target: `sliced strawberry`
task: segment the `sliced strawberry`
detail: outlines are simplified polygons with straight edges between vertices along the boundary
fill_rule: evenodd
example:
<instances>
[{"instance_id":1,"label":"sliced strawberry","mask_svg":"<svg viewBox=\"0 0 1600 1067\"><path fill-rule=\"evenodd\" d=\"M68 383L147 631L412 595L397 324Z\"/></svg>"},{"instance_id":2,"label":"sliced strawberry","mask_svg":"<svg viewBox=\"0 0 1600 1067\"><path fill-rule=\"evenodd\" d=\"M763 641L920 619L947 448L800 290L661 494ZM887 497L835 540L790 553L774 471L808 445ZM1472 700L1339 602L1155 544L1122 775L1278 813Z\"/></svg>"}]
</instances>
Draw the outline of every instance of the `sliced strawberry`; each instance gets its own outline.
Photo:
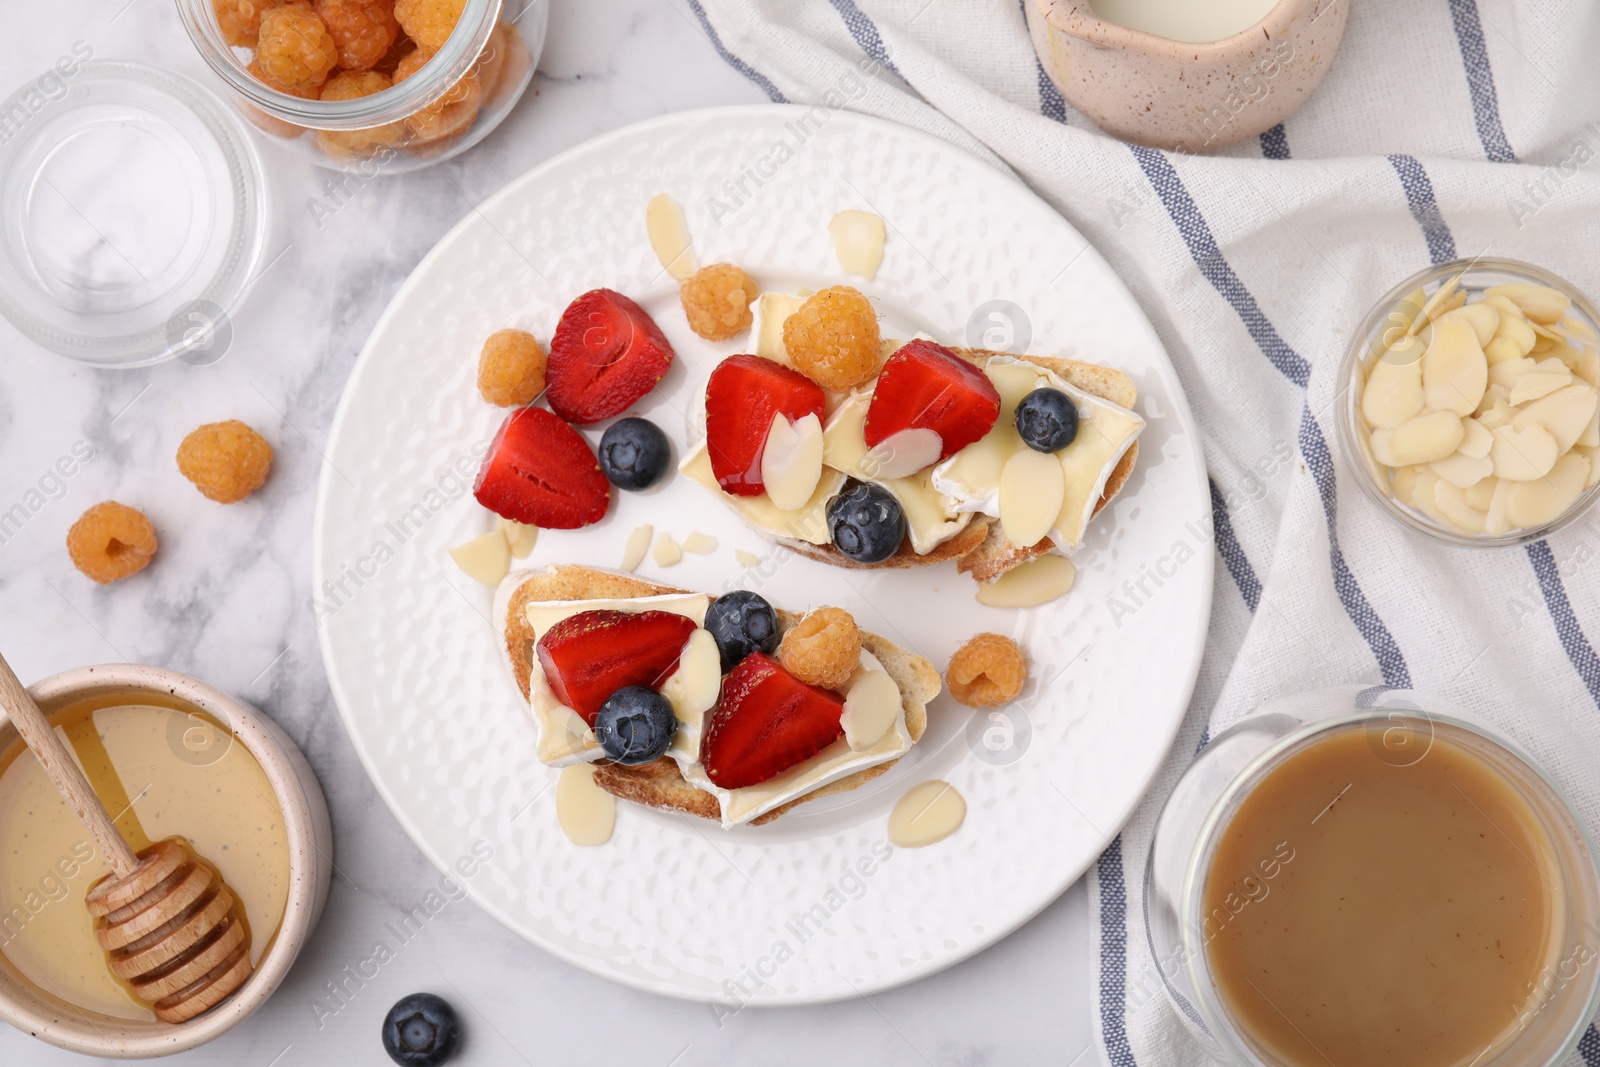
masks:
<instances>
[{"instance_id":1,"label":"sliced strawberry","mask_svg":"<svg viewBox=\"0 0 1600 1067\"><path fill-rule=\"evenodd\" d=\"M888 358L878 379L864 424L864 440L870 449L901 430L922 428L936 431L942 440L941 461L985 436L997 420L1001 398L991 381L979 368L935 342L919 339L907 343Z\"/></svg>"},{"instance_id":2,"label":"sliced strawberry","mask_svg":"<svg viewBox=\"0 0 1600 1067\"><path fill-rule=\"evenodd\" d=\"M800 681L762 652L753 652L740 661L725 679L719 704L711 713L701 747L701 760L714 784L729 790L759 784L809 759L844 735L841 723L844 701L838 694Z\"/></svg>"},{"instance_id":3,"label":"sliced strawberry","mask_svg":"<svg viewBox=\"0 0 1600 1067\"><path fill-rule=\"evenodd\" d=\"M712 372L706 388L706 439L713 472L723 490L735 496L758 496L765 490L761 474L762 453L775 416L780 411L792 421L811 413L823 417L825 398L821 387L801 373L766 358L753 355L734 355L723 360Z\"/></svg>"},{"instance_id":4,"label":"sliced strawberry","mask_svg":"<svg viewBox=\"0 0 1600 1067\"><path fill-rule=\"evenodd\" d=\"M648 314L632 299L609 289L597 289L579 296L566 308L551 339L547 367L547 399L553 411L573 424L588 424L619 414L650 392L667 372L675 355L669 342Z\"/></svg>"},{"instance_id":5,"label":"sliced strawberry","mask_svg":"<svg viewBox=\"0 0 1600 1067\"><path fill-rule=\"evenodd\" d=\"M526 406L511 412L497 433L476 479L473 495L485 508L512 521L554 529L575 529L595 522L605 516L610 501L610 487L589 444L571 427L549 411Z\"/></svg>"},{"instance_id":6,"label":"sliced strawberry","mask_svg":"<svg viewBox=\"0 0 1600 1067\"><path fill-rule=\"evenodd\" d=\"M677 613L652 610L635 613L604 609L581 612L554 625L536 642L536 653L552 692L560 702L578 713L590 727L603 702L624 686L641 685L658 688L676 671L683 647L696 628L694 621Z\"/></svg>"}]
</instances>

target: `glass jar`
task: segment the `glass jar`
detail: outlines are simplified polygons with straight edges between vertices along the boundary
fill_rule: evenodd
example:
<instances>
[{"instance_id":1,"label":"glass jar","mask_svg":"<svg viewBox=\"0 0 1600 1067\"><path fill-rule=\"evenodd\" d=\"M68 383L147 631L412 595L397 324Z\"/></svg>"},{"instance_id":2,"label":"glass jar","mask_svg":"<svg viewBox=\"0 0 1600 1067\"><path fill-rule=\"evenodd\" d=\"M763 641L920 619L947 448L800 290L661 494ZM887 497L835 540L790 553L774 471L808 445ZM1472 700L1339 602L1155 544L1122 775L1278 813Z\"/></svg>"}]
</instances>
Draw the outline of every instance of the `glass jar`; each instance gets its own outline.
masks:
<instances>
[{"instance_id":1,"label":"glass jar","mask_svg":"<svg viewBox=\"0 0 1600 1067\"><path fill-rule=\"evenodd\" d=\"M354 172L364 178L411 171L454 157L480 141L503 120L529 85L544 43L548 17L547 0L466 0L457 24L446 41L432 54L407 40L403 28L390 51L373 70L383 77L370 80L383 87L370 92L369 70L344 73L335 69L320 88L306 89L304 97L270 86L252 70L254 53L250 47L229 45L217 15L215 0L176 0L184 26L204 59L227 86L230 98L256 130L323 166ZM257 0L258 9L282 6L274 0Z\"/></svg>"},{"instance_id":2,"label":"glass jar","mask_svg":"<svg viewBox=\"0 0 1600 1067\"><path fill-rule=\"evenodd\" d=\"M1410 332L1427 341L1435 319L1454 310L1453 305L1482 301L1487 291L1503 285L1533 285L1552 289L1570 299L1570 307L1554 323L1529 322L1535 346L1524 355L1536 362L1558 356L1569 369L1572 382L1592 388L1600 384L1600 348L1596 342L1600 313L1585 295L1569 282L1532 264L1507 259L1479 258L1437 264L1406 279L1380 299L1353 334L1340 370L1337 433L1344 458L1360 487L1383 511L1407 528L1453 545L1479 547L1518 545L1545 538L1585 513L1600 497L1600 442L1593 427L1570 451L1583 456L1590 466L1587 481L1571 504L1557 515L1540 515L1541 521L1479 530L1477 510L1452 512L1467 524L1451 520L1434 499L1419 507L1415 483L1407 485L1396 469L1384 465L1374 456L1373 430L1362 410L1368 379L1380 361L1416 362L1427 345L1400 345ZM1529 406L1525 403L1502 409L1514 419ZM1535 482L1551 486L1556 480L1554 472ZM1437 481L1423 480L1423 488L1438 491ZM1495 371L1491 365L1490 392L1494 390ZM1493 503L1488 493L1477 499Z\"/></svg>"},{"instance_id":3,"label":"glass jar","mask_svg":"<svg viewBox=\"0 0 1600 1067\"><path fill-rule=\"evenodd\" d=\"M1265 705L1250 717L1217 735L1184 772L1158 818L1146 869L1144 907L1148 944L1169 1000L1188 1031L1217 1058L1235 1067L1287 1067L1236 1019L1219 987L1207 946L1217 931L1207 908L1206 879L1243 799L1285 760L1340 731L1360 732L1374 755L1390 767L1405 768L1425 759L1435 744L1446 743L1468 752L1498 777L1548 843L1549 910L1544 969L1495 1042L1472 1062L1472 1067L1555 1067L1575 1048L1600 1004L1600 880L1589 835L1562 791L1499 732L1436 699L1405 690L1354 686L1309 692ZM1259 879L1259 901L1267 900L1275 870L1269 866Z\"/></svg>"}]
</instances>

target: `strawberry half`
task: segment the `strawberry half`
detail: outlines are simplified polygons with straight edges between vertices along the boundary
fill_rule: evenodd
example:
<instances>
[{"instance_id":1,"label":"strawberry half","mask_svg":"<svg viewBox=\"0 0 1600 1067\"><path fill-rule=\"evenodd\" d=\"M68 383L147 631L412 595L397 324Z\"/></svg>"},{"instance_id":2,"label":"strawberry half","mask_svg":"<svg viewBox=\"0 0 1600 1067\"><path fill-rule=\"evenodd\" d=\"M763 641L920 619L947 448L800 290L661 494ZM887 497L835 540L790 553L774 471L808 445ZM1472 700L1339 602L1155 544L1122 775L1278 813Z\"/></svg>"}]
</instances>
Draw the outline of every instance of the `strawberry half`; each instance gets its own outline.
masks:
<instances>
[{"instance_id":1,"label":"strawberry half","mask_svg":"<svg viewBox=\"0 0 1600 1067\"><path fill-rule=\"evenodd\" d=\"M793 421L812 413L823 417L825 398L821 387L801 373L766 358L753 355L734 355L723 360L712 372L706 390L706 441L714 476L723 490L737 496L756 496L764 492L761 468L762 455L775 415L780 412Z\"/></svg>"},{"instance_id":2,"label":"strawberry half","mask_svg":"<svg viewBox=\"0 0 1600 1067\"><path fill-rule=\"evenodd\" d=\"M839 694L801 682L774 660L761 652L753 652L740 661L724 681L721 699L709 717L701 748L701 761L715 784L728 790L759 784L809 759L844 735L841 720L845 702Z\"/></svg>"},{"instance_id":3,"label":"strawberry half","mask_svg":"<svg viewBox=\"0 0 1600 1067\"><path fill-rule=\"evenodd\" d=\"M878 379L864 424L864 440L870 449L901 430L922 428L936 431L942 440L941 461L985 436L997 421L1001 399L992 382L980 369L943 346L921 339L907 343L888 358Z\"/></svg>"},{"instance_id":4,"label":"strawberry half","mask_svg":"<svg viewBox=\"0 0 1600 1067\"><path fill-rule=\"evenodd\" d=\"M575 430L549 411L528 406L511 412L497 433L477 477L473 491L478 502L491 511L513 521L553 529L575 529L599 521L607 512L611 489L590 446Z\"/></svg>"},{"instance_id":5,"label":"strawberry half","mask_svg":"<svg viewBox=\"0 0 1600 1067\"><path fill-rule=\"evenodd\" d=\"M658 688L676 671L683 647L697 626L691 619L676 613L652 610L635 613L604 609L581 612L553 625L536 643L536 654L552 692L561 703L575 710L590 727L604 701L624 686L641 685Z\"/></svg>"},{"instance_id":6,"label":"strawberry half","mask_svg":"<svg viewBox=\"0 0 1600 1067\"><path fill-rule=\"evenodd\" d=\"M547 366L547 399L554 412L573 424L589 424L619 414L651 391L669 369L675 356L671 345L649 315L632 299L609 289L597 289L579 296L564 311L550 343Z\"/></svg>"}]
</instances>

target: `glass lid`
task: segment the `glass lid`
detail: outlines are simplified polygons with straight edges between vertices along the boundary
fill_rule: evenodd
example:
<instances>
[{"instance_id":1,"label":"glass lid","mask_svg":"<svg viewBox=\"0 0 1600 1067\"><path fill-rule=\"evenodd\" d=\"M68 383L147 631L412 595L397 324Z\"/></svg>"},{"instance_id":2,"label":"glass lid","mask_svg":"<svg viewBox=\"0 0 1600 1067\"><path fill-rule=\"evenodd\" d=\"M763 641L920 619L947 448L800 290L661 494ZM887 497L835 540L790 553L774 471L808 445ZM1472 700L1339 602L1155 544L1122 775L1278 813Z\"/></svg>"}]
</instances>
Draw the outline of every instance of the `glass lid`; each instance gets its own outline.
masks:
<instances>
[{"instance_id":1,"label":"glass lid","mask_svg":"<svg viewBox=\"0 0 1600 1067\"><path fill-rule=\"evenodd\" d=\"M81 362L106 367L140 367L175 357L206 364L225 348L230 315L247 291L259 267L267 229L266 187L261 162L237 115L215 96L184 76L128 61L64 62L25 85L0 106L0 310L22 333L42 346Z\"/></svg>"}]
</instances>

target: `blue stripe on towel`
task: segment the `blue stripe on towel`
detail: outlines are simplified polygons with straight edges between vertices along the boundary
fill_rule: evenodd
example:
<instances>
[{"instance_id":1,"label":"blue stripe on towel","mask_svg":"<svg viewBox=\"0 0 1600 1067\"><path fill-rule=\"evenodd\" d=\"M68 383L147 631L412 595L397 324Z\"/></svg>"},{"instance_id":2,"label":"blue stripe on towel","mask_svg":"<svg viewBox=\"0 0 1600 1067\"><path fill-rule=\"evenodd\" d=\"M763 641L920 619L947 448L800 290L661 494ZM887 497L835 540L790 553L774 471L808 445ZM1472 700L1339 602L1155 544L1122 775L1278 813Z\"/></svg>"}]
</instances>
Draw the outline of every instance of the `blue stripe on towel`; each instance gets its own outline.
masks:
<instances>
[{"instance_id":1,"label":"blue stripe on towel","mask_svg":"<svg viewBox=\"0 0 1600 1067\"><path fill-rule=\"evenodd\" d=\"M1577 1049L1587 1067L1600 1067L1600 1033L1592 1023L1580 1040Z\"/></svg>"},{"instance_id":2,"label":"blue stripe on towel","mask_svg":"<svg viewBox=\"0 0 1600 1067\"><path fill-rule=\"evenodd\" d=\"M1405 658L1390 632L1366 599L1342 554L1337 532L1337 497L1335 467L1325 438L1311 411L1309 401L1302 411L1299 441L1300 450L1317 485L1325 514L1335 590L1352 621L1369 645L1377 661L1384 683L1394 688L1411 688L1411 680Z\"/></svg>"},{"instance_id":3,"label":"blue stripe on towel","mask_svg":"<svg viewBox=\"0 0 1600 1067\"><path fill-rule=\"evenodd\" d=\"M1168 158L1157 150L1141 146L1128 145L1179 231L1200 271L1236 311L1253 339L1277 369L1302 389L1308 384L1310 365L1282 339L1221 253L1207 224Z\"/></svg>"},{"instance_id":4,"label":"blue stripe on towel","mask_svg":"<svg viewBox=\"0 0 1600 1067\"><path fill-rule=\"evenodd\" d=\"M1542 540L1526 546L1526 553L1538 579L1542 594L1556 631L1567 656L1596 703L1600 705L1600 659L1586 637L1573 611L1548 541Z\"/></svg>"},{"instance_id":5,"label":"blue stripe on towel","mask_svg":"<svg viewBox=\"0 0 1600 1067\"><path fill-rule=\"evenodd\" d=\"M1595 702L1600 706L1600 660L1577 619L1548 543L1542 540L1525 546L1525 551L1537 578L1544 601L1566 655ZM1390 156L1390 161L1399 176L1413 215L1423 229L1432 261L1437 263L1454 259L1457 255L1455 243L1436 200L1431 182L1420 163L1408 156Z\"/></svg>"},{"instance_id":6,"label":"blue stripe on towel","mask_svg":"<svg viewBox=\"0 0 1600 1067\"><path fill-rule=\"evenodd\" d=\"M1515 162L1515 155L1507 139L1501 120L1493 74L1488 60L1482 24L1476 0L1450 0L1449 6L1466 74L1476 127L1484 152L1489 160L1499 162Z\"/></svg>"},{"instance_id":7,"label":"blue stripe on towel","mask_svg":"<svg viewBox=\"0 0 1600 1067\"><path fill-rule=\"evenodd\" d=\"M1036 59L1035 63L1041 113L1056 122L1065 124L1067 120L1065 102L1061 94L1049 77L1042 64Z\"/></svg>"},{"instance_id":8,"label":"blue stripe on towel","mask_svg":"<svg viewBox=\"0 0 1600 1067\"><path fill-rule=\"evenodd\" d=\"M894 64L876 26L870 18L863 13L853 0L829 0L838 12L848 31L865 54L904 81L904 77Z\"/></svg>"},{"instance_id":9,"label":"blue stripe on towel","mask_svg":"<svg viewBox=\"0 0 1600 1067\"><path fill-rule=\"evenodd\" d=\"M1042 63L1036 56L1035 63L1037 85L1040 101L1039 109L1042 115L1059 123L1066 124L1066 108L1064 100L1059 91L1049 77ZM1027 5L1031 0L1019 0L1019 12L1022 17L1024 34L1030 34L1027 22Z\"/></svg>"},{"instance_id":10,"label":"blue stripe on towel","mask_svg":"<svg viewBox=\"0 0 1600 1067\"><path fill-rule=\"evenodd\" d=\"M1290 154L1284 126L1281 122L1275 126L1263 132L1260 136L1260 142L1264 158L1276 160L1285 160L1290 158Z\"/></svg>"},{"instance_id":11,"label":"blue stripe on towel","mask_svg":"<svg viewBox=\"0 0 1600 1067\"><path fill-rule=\"evenodd\" d=\"M1431 259L1435 264L1455 259L1457 255L1455 242L1438 206L1430 179L1421 164L1413 157L1406 155L1389 155L1388 160L1398 175L1406 196L1410 212L1423 231Z\"/></svg>"},{"instance_id":12,"label":"blue stripe on towel","mask_svg":"<svg viewBox=\"0 0 1600 1067\"><path fill-rule=\"evenodd\" d=\"M1205 220L1165 154L1141 146L1129 146L1183 238L1198 268L1233 308L1262 352L1282 374L1304 390L1309 380L1310 364L1283 340L1222 255ZM1409 670L1397 643L1365 597L1343 556L1338 542L1335 468L1324 436L1310 410L1309 401L1303 410L1299 435L1300 450L1318 486L1326 522L1335 590L1347 613L1372 650L1386 684L1399 688L1410 688Z\"/></svg>"},{"instance_id":13,"label":"blue stripe on towel","mask_svg":"<svg viewBox=\"0 0 1600 1067\"><path fill-rule=\"evenodd\" d=\"M1100 890L1101 934L1100 959L1100 1014L1107 1058L1112 1067L1138 1067L1128 1039L1125 1016L1127 956L1127 894L1122 853L1122 838L1119 833L1096 861L1096 874Z\"/></svg>"},{"instance_id":14,"label":"blue stripe on towel","mask_svg":"<svg viewBox=\"0 0 1600 1067\"><path fill-rule=\"evenodd\" d=\"M764 91L774 103L788 103L786 97L768 78L727 49L706 14L699 0L688 0L690 6L701 25L710 43L721 58L732 67Z\"/></svg>"},{"instance_id":15,"label":"blue stripe on towel","mask_svg":"<svg viewBox=\"0 0 1600 1067\"><path fill-rule=\"evenodd\" d=\"M1255 613L1258 607L1262 588L1260 582L1236 537L1226 505L1214 480L1208 479L1211 501L1215 542L1217 549L1251 613Z\"/></svg>"}]
</instances>

